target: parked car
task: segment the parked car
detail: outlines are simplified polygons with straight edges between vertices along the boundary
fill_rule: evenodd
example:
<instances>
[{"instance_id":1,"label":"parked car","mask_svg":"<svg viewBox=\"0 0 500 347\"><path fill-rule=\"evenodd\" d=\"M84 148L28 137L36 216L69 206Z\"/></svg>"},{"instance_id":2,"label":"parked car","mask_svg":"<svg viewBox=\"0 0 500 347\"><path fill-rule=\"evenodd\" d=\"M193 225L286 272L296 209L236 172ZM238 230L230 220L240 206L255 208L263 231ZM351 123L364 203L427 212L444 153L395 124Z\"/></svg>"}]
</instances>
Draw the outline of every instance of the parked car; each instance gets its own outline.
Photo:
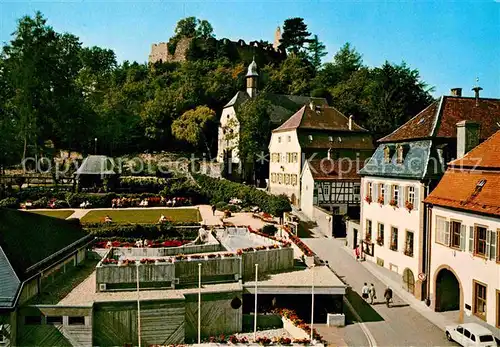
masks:
<instances>
[{"instance_id":1,"label":"parked car","mask_svg":"<svg viewBox=\"0 0 500 347\"><path fill-rule=\"evenodd\" d=\"M497 347L496 341L491 331L479 324L475 323L468 323L464 324L450 326L446 326L446 336L449 341L454 341L462 346L467 347Z\"/></svg>"}]
</instances>

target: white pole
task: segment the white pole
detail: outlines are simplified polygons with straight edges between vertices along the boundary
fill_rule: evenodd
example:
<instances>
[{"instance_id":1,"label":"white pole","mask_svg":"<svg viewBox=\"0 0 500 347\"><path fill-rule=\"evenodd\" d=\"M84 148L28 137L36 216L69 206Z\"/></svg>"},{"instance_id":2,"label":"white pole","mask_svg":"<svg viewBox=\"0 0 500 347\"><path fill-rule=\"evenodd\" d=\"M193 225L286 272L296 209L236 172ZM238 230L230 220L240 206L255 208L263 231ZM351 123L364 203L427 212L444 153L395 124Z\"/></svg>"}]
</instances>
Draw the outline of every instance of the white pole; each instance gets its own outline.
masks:
<instances>
[{"instance_id":1,"label":"white pole","mask_svg":"<svg viewBox=\"0 0 500 347\"><path fill-rule=\"evenodd\" d=\"M256 334L257 336L257 292L258 272L258 264L255 264L255 281L254 294L255 298L254 309L254 342L255 342L257 338Z\"/></svg>"},{"instance_id":2,"label":"white pole","mask_svg":"<svg viewBox=\"0 0 500 347\"><path fill-rule=\"evenodd\" d=\"M137 262L136 265L136 269L137 289L137 299L138 319L138 346L141 347L141 332L140 313L140 294L139 287L140 289L139 274L139 262Z\"/></svg>"},{"instance_id":3,"label":"white pole","mask_svg":"<svg viewBox=\"0 0 500 347\"><path fill-rule=\"evenodd\" d=\"M201 343L201 268L202 264L200 263L198 263L198 282L199 286L198 297L198 345L202 344Z\"/></svg>"},{"instance_id":4,"label":"white pole","mask_svg":"<svg viewBox=\"0 0 500 347\"><path fill-rule=\"evenodd\" d=\"M312 264L311 268L312 276L312 297L311 316L311 328L310 339L312 343L314 335L313 333L314 317L314 272L315 264Z\"/></svg>"}]
</instances>

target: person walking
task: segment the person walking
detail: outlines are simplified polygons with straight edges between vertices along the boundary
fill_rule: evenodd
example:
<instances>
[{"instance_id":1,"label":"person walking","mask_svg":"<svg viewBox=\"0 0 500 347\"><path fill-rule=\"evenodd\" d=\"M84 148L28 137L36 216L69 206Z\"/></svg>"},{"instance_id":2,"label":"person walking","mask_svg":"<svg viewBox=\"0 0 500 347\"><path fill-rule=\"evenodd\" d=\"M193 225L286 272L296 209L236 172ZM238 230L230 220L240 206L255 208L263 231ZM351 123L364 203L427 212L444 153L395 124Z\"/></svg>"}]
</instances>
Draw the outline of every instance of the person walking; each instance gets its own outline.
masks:
<instances>
[{"instance_id":1,"label":"person walking","mask_svg":"<svg viewBox=\"0 0 500 347\"><path fill-rule=\"evenodd\" d=\"M369 290L370 304L373 305L374 303L374 299L376 299L376 291L373 283L371 283Z\"/></svg>"},{"instance_id":2,"label":"person walking","mask_svg":"<svg viewBox=\"0 0 500 347\"><path fill-rule=\"evenodd\" d=\"M215 216L216 208L215 204L214 206L213 204L211 207L214 217Z\"/></svg>"},{"instance_id":3,"label":"person walking","mask_svg":"<svg viewBox=\"0 0 500 347\"><path fill-rule=\"evenodd\" d=\"M363 285L361 292L362 292L362 298L366 301L368 300L369 296L370 289L369 288L367 284L368 283L364 283L364 287Z\"/></svg>"},{"instance_id":4,"label":"person walking","mask_svg":"<svg viewBox=\"0 0 500 347\"><path fill-rule=\"evenodd\" d=\"M358 244L355 249L356 260L359 261L360 259L360 247Z\"/></svg>"},{"instance_id":5,"label":"person walking","mask_svg":"<svg viewBox=\"0 0 500 347\"><path fill-rule=\"evenodd\" d=\"M390 307L390 303L392 299L393 295L392 289L389 287L387 287L384 293L384 299L385 297L387 307Z\"/></svg>"}]
</instances>

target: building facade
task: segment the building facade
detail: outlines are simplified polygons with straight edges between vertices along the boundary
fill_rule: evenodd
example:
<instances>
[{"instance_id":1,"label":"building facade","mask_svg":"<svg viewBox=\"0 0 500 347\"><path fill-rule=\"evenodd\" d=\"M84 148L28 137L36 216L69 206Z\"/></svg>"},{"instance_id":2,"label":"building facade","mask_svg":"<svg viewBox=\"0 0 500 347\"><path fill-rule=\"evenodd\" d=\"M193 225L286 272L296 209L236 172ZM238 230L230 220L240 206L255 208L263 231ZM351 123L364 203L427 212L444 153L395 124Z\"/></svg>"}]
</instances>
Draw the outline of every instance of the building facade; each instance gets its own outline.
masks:
<instances>
[{"instance_id":1,"label":"building facade","mask_svg":"<svg viewBox=\"0 0 500 347\"><path fill-rule=\"evenodd\" d=\"M360 163L371 155L373 148L372 138L367 131L355 123L352 117L348 118L333 107L323 107L310 103L309 105L305 105L284 123L272 132L269 148L270 154L269 177L269 189L272 194L286 194L294 205L301 206L301 177L302 171L307 161L315 163L315 160L327 159L344 161L353 167L358 167ZM317 168L323 174L328 175L330 169L326 167L322 168L318 164ZM326 191L321 193L327 200Z\"/></svg>"},{"instance_id":2,"label":"building facade","mask_svg":"<svg viewBox=\"0 0 500 347\"><path fill-rule=\"evenodd\" d=\"M476 318L488 324L491 331L500 327L500 157L500 131L460 159L453 161L437 187L425 200L429 210L429 245L430 249L429 270L429 299L435 311L459 311L460 321Z\"/></svg>"},{"instance_id":3,"label":"building facade","mask_svg":"<svg viewBox=\"0 0 500 347\"><path fill-rule=\"evenodd\" d=\"M379 145L374 154L360 172L363 177L361 188L361 227L363 234L363 248L366 258L401 275L404 288L420 299L426 299L428 293L427 280L428 265L426 261L429 255L426 227L429 216L422 202L437 184L445 171L447 163L459 153L459 157L493 134L496 124L500 119L500 100L480 98L478 89L475 97L461 97L461 90L453 89L453 96L443 96L430 105L391 134L379 140Z\"/></svg>"}]
</instances>

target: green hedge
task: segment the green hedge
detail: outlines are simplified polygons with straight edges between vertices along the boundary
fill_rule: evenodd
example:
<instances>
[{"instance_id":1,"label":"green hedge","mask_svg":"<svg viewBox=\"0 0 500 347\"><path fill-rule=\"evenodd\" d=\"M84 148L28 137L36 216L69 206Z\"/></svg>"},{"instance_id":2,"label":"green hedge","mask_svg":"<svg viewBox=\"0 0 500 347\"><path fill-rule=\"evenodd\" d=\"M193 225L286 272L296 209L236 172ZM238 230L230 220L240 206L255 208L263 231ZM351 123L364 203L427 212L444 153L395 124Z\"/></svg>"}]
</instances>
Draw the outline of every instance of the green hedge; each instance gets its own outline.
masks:
<instances>
[{"instance_id":1,"label":"green hedge","mask_svg":"<svg viewBox=\"0 0 500 347\"><path fill-rule=\"evenodd\" d=\"M250 186L245 185L222 179L217 179L207 176L198 174L193 176L199 185L202 193L214 204L221 202L226 202L233 198L238 198L247 204L259 206L263 211L276 216L281 216L284 212L291 211L291 206L288 198L284 195L271 195L263 191Z\"/></svg>"},{"instance_id":2,"label":"green hedge","mask_svg":"<svg viewBox=\"0 0 500 347\"><path fill-rule=\"evenodd\" d=\"M132 238L144 238L153 240L170 238L195 239L198 235L198 228L182 228L182 226L199 226L199 223L185 223L181 225L176 225L176 227L170 223L156 224L119 224L97 223L89 223L83 225L85 231L93 236L102 238L109 237Z\"/></svg>"},{"instance_id":3,"label":"green hedge","mask_svg":"<svg viewBox=\"0 0 500 347\"><path fill-rule=\"evenodd\" d=\"M127 189L131 191L138 191L145 192L158 193L164 189L168 182L168 179L152 176L121 176L119 179L120 188Z\"/></svg>"},{"instance_id":4,"label":"green hedge","mask_svg":"<svg viewBox=\"0 0 500 347\"><path fill-rule=\"evenodd\" d=\"M19 208L19 200L15 198L11 197L10 198L6 198L2 200L0 200L0 208L8 208L15 209Z\"/></svg>"},{"instance_id":5,"label":"green hedge","mask_svg":"<svg viewBox=\"0 0 500 347\"><path fill-rule=\"evenodd\" d=\"M44 198L50 199L54 198L58 200L64 200L68 190L62 190L57 188L51 187L28 187L30 188L25 188L20 191L16 193L16 197L18 198L20 202L24 202L28 200L35 201Z\"/></svg>"}]
</instances>

